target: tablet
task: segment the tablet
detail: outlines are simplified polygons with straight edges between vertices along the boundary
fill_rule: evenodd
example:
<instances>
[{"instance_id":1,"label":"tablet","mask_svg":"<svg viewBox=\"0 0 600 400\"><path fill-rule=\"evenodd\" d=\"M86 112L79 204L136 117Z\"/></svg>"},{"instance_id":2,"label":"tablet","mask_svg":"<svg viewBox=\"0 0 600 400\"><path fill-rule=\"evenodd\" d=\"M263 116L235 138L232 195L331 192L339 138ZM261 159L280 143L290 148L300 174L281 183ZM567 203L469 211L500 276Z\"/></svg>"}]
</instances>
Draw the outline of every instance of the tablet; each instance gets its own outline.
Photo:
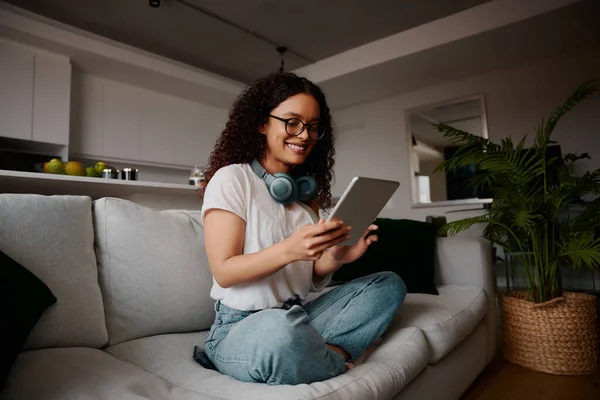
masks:
<instances>
[{"instance_id":1,"label":"tablet","mask_svg":"<svg viewBox=\"0 0 600 400\"><path fill-rule=\"evenodd\" d=\"M336 220L341 220L347 225L352 227L349 238L340 244L350 246L356 244L369 227L374 221L400 185L397 181L386 180L364 177L354 177L327 219L327 221Z\"/></svg>"}]
</instances>

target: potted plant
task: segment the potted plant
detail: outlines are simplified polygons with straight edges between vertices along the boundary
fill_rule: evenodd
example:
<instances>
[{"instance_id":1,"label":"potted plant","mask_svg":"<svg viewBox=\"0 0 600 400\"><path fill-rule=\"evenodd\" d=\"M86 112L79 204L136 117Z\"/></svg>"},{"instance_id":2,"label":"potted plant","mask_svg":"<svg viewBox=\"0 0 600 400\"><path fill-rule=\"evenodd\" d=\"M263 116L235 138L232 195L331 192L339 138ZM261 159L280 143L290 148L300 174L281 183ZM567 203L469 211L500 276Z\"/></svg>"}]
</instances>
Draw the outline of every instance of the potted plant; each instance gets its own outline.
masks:
<instances>
[{"instance_id":1,"label":"potted plant","mask_svg":"<svg viewBox=\"0 0 600 400\"><path fill-rule=\"evenodd\" d=\"M507 292L502 297L502 316L504 332L504 356L508 361L536 370L556 374L582 374L598 372L599 366L597 298L589 294L564 292L561 285L560 266L597 268L600 263L600 170L588 171L579 176L575 176L573 164L583 158L589 158L587 153L552 157L552 133L559 120L579 103L598 90L598 81L590 81L581 85L544 121L537 126L532 146L527 146L525 137L516 143L508 136L497 143L442 124L433 125L447 137L461 147L453 157L441 163L436 169L448 172L457 168L474 167L477 172L469 183L477 189L491 193L492 203L481 215L447 223L439 232L452 235L478 224L486 224L483 236L518 260L526 275L527 290ZM580 212L574 215L565 211L575 202Z\"/></svg>"}]
</instances>

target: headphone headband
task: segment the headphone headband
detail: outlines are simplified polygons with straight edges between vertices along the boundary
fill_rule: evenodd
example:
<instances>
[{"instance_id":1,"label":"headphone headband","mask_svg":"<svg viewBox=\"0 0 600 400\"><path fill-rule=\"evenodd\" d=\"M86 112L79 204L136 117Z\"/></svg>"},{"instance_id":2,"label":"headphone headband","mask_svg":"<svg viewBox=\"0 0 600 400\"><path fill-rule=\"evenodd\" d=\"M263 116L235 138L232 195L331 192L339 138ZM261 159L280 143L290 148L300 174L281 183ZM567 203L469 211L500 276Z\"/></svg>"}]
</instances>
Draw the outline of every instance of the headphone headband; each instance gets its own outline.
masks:
<instances>
[{"instance_id":1,"label":"headphone headband","mask_svg":"<svg viewBox=\"0 0 600 400\"><path fill-rule=\"evenodd\" d=\"M257 159L253 159L250 165L252 169L258 177L264 180L266 181L264 182L271 183L268 181L272 181L272 175L270 180L269 178L270 174L267 173L267 172Z\"/></svg>"},{"instance_id":2,"label":"headphone headband","mask_svg":"<svg viewBox=\"0 0 600 400\"><path fill-rule=\"evenodd\" d=\"M267 173L266 171L258 161L257 159L253 159L250 165L253 171L262 179Z\"/></svg>"}]
</instances>

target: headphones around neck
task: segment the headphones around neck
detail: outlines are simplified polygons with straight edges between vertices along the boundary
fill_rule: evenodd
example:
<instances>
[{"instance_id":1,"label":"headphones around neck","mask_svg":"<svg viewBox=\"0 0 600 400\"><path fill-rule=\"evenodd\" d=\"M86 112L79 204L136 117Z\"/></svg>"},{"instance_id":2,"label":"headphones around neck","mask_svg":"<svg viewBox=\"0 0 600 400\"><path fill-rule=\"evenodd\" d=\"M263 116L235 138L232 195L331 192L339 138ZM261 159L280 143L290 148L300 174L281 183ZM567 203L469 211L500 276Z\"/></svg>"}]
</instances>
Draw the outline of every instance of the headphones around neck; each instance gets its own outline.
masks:
<instances>
[{"instance_id":1,"label":"headphones around neck","mask_svg":"<svg viewBox=\"0 0 600 400\"><path fill-rule=\"evenodd\" d=\"M264 180L271 196L278 202L284 205L288 205L298 201L307 202L313 199L317 193L317 184L315 179L309 176L305 176L295 179L286 173L280 172L273 174L269 174L255 158L250 164L252 169L258 177Z\"/></svg>"}]
</instances>

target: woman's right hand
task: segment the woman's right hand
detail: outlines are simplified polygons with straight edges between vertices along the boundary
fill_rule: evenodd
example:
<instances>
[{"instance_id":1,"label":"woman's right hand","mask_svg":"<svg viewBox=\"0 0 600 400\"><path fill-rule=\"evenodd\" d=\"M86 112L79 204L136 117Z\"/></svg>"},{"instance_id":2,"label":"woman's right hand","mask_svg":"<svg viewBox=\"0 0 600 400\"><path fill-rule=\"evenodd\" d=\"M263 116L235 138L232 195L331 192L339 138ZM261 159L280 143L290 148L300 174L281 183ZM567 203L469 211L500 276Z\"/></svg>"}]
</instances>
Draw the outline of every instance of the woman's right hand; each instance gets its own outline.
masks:
<instances>
[{"instance_id":1,"label":"woman's right hand","mask_svg":"<svg viewBox=\"0 0 600 400\"><path fill-rule=\"evenodd\" d=\"M322 218L318 224L312 224L304 226L295 231L290 237L284 240L289 257L294 261L299 260L304 260L315 261L319 259L324 251L329 248L338 245L348 238L351 227L349 227L341 221L335 221L325 222Z\"/></svg>"}]
</instances>

